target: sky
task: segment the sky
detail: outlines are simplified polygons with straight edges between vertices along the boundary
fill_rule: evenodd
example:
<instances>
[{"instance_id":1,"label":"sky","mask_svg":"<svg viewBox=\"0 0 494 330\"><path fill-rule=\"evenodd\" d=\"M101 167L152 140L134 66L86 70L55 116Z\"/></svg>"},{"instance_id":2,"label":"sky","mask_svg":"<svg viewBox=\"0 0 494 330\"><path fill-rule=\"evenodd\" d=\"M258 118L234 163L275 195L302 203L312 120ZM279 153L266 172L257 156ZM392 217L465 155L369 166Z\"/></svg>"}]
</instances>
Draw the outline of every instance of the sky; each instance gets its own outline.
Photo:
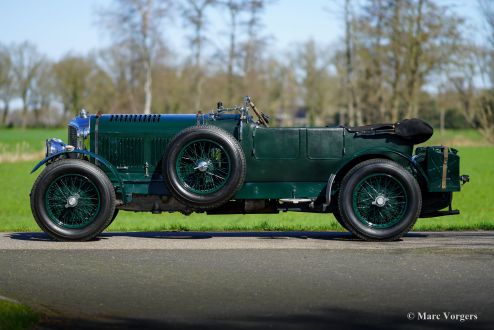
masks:
<instances>
[{"instance_id":1,"label":"sky","mask_svg":"<svg viewBox=\"0 0 494 330\"><path fill-rule=\"evenodd\" d=\"M39 50L53 60L58 60L67 53L86 54L96 49L109 45L109 37L97 23L96 11L111 4L111 0L0 0L0 43L6 44L23 42L27 40L37 45ZM277 0L268 6L264 17L265 33L271 38L267 51L273 53L284 50L312 38L318 43L329 46L334 45L341 39L343 33L337 12L338 0ZM441 3L467 18L469 23L476 29L480 29L480 17L474 0L440 0ZM185 29L181 21L176 19L167 26L164 32L169 48L178 50L178 54L188 54L187 44L184 37ZM226 32L228 17L216 13L210 17L212 21L210 32ZM473 32L471 37L475 38L478 34Z\"/></svg>"}]
</instances>

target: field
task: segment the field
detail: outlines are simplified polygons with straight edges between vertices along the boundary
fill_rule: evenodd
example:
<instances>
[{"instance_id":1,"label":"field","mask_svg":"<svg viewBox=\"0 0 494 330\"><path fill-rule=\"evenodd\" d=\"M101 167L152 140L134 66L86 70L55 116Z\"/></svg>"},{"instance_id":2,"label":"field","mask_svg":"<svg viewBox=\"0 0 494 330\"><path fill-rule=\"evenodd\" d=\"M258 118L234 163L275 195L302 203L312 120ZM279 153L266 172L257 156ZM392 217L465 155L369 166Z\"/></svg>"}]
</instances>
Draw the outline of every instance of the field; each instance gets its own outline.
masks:
<instances>
[{"instance_id":1,"label":"field","mask_svg":"<svg viewBox=\"0 0 494 330\"><path fill-rule=\"evenodd\" d=\"M0 129L0 162L15 162L25 160L34 160L43 158L45 138L56 137L66 140L67 138L67 132L66 128L48 130L44 129L29 129L25 130L17 129Z\"/></svg>"},{"instance_id":2,"label":"field","mask_svg":"<svg viewBox=\"0 0 494 330\"><path fill-rule=\"evenodd\" d=\"M464 186L463 192L455 194L453 206L461 210L461 215L430 219L419 219L413 230L455 230L474 229L494 230L494 208L492 187L494 187L494 147L485 146L479 134L474 131L461 131L459 132L446 132L442 137L437 133L431 144L449 144L458 147L461 158L461 173L471 175L471 182ZM163 231L178 230L199 231L210 230L214 231L229 230L309 230L313 231L336 230L343 230L331 215L288 212L277 215L218 215L206 216L202 214L183 215L179 213L165 213L158 215L143 213L121 212L114 223L108 229L112 231ZM0 190L4 194L0 201L0 231L39 231L32 217L29 202L29 193L33 182L39 173L28 174L37 161L35 160L23 160L19 161L7 160L0 163ZM20 160L27 151L41 153L44 137L57 137L65 138L66 133L65 129L52 131L42 130L0 130L0 145L5 154L13 154L23 146L23 153L17 153ZM450 144L449 141L461 139L462 143Z\"/></svg>"}]
</instances>

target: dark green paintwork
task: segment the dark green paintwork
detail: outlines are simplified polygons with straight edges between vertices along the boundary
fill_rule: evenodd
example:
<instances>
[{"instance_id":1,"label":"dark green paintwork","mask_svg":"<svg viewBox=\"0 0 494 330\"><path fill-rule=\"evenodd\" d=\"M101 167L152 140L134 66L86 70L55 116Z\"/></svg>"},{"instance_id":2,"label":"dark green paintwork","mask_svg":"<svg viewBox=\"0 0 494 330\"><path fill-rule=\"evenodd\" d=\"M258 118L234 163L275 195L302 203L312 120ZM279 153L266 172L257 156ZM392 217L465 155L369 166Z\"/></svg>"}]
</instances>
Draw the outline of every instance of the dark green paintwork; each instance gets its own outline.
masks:
<instances>
[{"instance_id":1,"label":"dark green paintwork","mask_svg":"<svg viewBox=\"0 0 494 330\"><path fill-rule=\"evenodd\" d=\"M417 156L426 172L427 177L429 178L428 185L428 191L433 192L456 191L460 191L461 187L460 182L459 164L460 160L456 149L452 148L448 148L448 158L446 176L446 186L444 190L442 186L443 165L444 159L443 154L444 150L444 146L434 146L430 147L423 147L417 148L416 152Z\"/></svg>"},{"instance_id":2,"label":"dark green paintwork","mask_svg":"<svg viewBox=\"0 0 494 330\"><path fill-rule=\"evenodd\" d=\"M168 195L162 172L162 161L168 144L174 136L184 128L200 124L217 126L225 130L238 139L245 153L247 169L244 186L235 195L236 199L318 198L324 195L328 179L331 174L342 173L357 160L378 157L391 159L406 167L416 167L417 175L425 174L424 180L432 182L429 188L433 187L438 178L437 170L430 170L412 162L413 146L395 135L385 134L366 136L359 136L342 128L263 128L245 119L240 126L240 115L223 114L215 117L190 115L116 115L90 116L90 150L113 164L124 184L127 197L125 201L130 201L133 194ZM451 182L445 191L452 191L455 182ZM107 168L102 168L110 174Z\"/></svg>"}]
</instances>

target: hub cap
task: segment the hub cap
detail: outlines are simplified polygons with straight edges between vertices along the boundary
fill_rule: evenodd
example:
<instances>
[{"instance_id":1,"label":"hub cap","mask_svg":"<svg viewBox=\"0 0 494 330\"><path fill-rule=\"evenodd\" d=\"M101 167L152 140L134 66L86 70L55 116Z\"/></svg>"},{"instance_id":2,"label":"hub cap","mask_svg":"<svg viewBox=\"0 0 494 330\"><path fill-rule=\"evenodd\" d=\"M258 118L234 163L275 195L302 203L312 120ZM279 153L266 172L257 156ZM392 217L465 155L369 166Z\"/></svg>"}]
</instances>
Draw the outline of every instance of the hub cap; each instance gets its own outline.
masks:
<instances>
[{"instance_id":1,"label":"hub cap","mask_svg":"<svg viewBox=\"0 0 494 330\"><path fill-rule=\"evenodd\" d=\"M210 162L208 161L201 160L197 162L197 166L193 169L195 170L199 170L201 172L205 172L207 171L210 164Z\"/></svg>"},{"instance_id":2,"label":"hub cap","mask_svg":"<svg viewBox=\"0 0 494 330\"><path fill-rule=\"evenodd\" d=\"M79 197L81 197L77 194L73 195L75 196L70 196L67 200L67 204L65 205L66 209L68 207L73 207L77 206Z\"/></svg>"},{"instance_id":3,"label":"hub cap","mask_svg":"<svg viewBox=\"0 0 494 330\"><path fill-rule=\"evenodd\" d=\"M371 203L379 207L384 207L386 203L389 199L382 195L378 195L380 196L377 196L374 202Z\"/></svg>"},{"instance_id":4,"label":"hub cap","mask_svg":"<svg viewBox=\"0 0 494 330\"><path fill-rule=\"evenodd\" d=\"M370 227L381 229L389 228L395 225L401 221L407 209L408 203L408 195L402 183L394 177L387 174L374 174L366 177L359 182L353 191L353 208L358 220Z\"/></svg>"},{"instance_id":5,"label":"hub cap","mask_svg":"<svg viewBox=\"0 0 494 330\"><path fill-rule=\"evenodd\" d=\"M181 149L177 158L176 165L176 171L178 179L183 186L188 190L194 193L201 194L207 194L215 192L221 189L229 180L232 171L230 158L228 154L222 146L216 142L208 139L203 139L190 142Z\"/></svg>"},{"instance_id":6,"label":"hub cap","mask_svg":"<svg viewBox=\"0 0 494 330\"><path fill-rule=\"evenodd\" d=\"M57 178L50 184L45 193L44 197L46 210L51 221L58 226L73 229L81 229L92 223L99 212L100 208L100 197L99 192L95 184L85 176L77 174L67 174Z\"/></svg>"}]
</instances>

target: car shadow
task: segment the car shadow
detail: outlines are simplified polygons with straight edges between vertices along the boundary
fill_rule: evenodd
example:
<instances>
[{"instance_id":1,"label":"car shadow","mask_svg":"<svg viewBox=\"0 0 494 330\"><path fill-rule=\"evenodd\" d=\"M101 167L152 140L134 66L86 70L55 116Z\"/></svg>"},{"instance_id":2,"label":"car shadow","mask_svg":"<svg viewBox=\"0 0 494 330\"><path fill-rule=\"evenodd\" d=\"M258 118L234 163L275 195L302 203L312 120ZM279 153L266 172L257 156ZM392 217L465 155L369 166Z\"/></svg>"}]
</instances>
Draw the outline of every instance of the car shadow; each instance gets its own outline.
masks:
<instances>
[{"instance_id":1,"label":"car shadow","mask_svg":"<svg viewBox=\"0 0 494 330\"><path fill-rule=\"evenodd\" d=\"M207 330L219 330L227 329L231 330L258 329L333 329L383 330L406 329L424 329L445 330L461 326L462 329L492 329L490 321L479 321L462 323L444 320L428 321L416 320L412 311L413 319L407 318L407 311L402 311L374 313L355 309L351 310L340 308L324 308L302 313L294 313L263 315L241 315L224 319L211 317L203 319L158 320L154 319L126 317L107 317L102 319L78 318L73 318L61 316L50 317L43 320L40 325L43 328L56 330L69 328L74 330L101 329L181 329L190 330L194 329Z\"/></svg>"},{"instance_id":2,"label":"car shadow","mask_svg":"<svg viewBox=\"0 0 494 330\"><path fill-rule=\"evenodd\" d=\"M122 237L164 239L208 239L218 237L229 237L233 238L244 237L263 239L286 239L290 238L305 239L333 240L342 241L358 241L365 243L353 234L349 232L317 231L287 231L283 232L279 231L274 232L270 231L250 231L228 232L205 232L168 231L164 232L105 232L90 241L97 241L107 239L114 237ZM6 235L11 239L25 241L52 242L57 242L47 234L40 232L25 232L23 233L10 233ZM426 237L429 235L422 233L414 233L412 232L405 235L405 237Z\"/></svg>"}]
</instances>

